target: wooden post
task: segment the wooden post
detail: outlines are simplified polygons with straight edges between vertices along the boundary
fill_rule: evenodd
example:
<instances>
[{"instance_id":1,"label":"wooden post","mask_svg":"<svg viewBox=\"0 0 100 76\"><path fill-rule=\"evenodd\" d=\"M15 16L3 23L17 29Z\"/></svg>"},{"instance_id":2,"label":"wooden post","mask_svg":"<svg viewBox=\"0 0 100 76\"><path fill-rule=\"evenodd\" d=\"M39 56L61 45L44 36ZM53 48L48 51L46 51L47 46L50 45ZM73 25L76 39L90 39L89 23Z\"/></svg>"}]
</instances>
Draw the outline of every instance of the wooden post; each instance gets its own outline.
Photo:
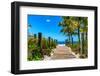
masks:
<instances>
[{"instance_id":1,"label":"wooden post","mask_svg":"<svg viewBox=\"0 0 100 76\"><path fill-rule=\"evenodd\" d=\"M38 44L39 50L42 56L43 58L44 56L42 48L42 33L39 32L38 35Z\"/></svg>"},{"instance_id":2,"label":"wooden post","mask_svg":"<svg viewBox=\"0 0 100 76\"><path fill-rule=\"evenodd\" d=\"M42 37L42 33L39 32L38 35L38 46L41 48Z\"/></svg>"},{"instance_id":3,"label":"wooden post","mask_svg":"<svg viewBox=\"0 0 100 76\"><path fill-rule=\"evenodd\" d=\"M37 37L36 33L35 35L34 33L34 39L38 38Z\"/></svg>"},{"instance_id":4,"label":"wooden post","mask_svg":"<svg viewBox=\"0 0 100 76\"><path fill-rule=\"evenodd\" d=\"M56 39L54 39L54 46L56 49L57 44Z\"/></svg>"},{"instance_id":5,"label":"wooden post","mask_svg":"<svg viewBox=\"0 0 100 76\"><path fill-rule=\"evenodd\" d=\"M54 47L53 44L53 38L51 38L51 47L53 48Z\"/></svg>"},{"instance_id":6,"label":"wooden post","mask_svg":"<svg viewBox=\"0 0 100 76\"><path fill-rule=\"evenodd\" d=\"M35 33L34 35L34 41L35 45L37 41L36 38L37 40L37 35Z\"/></svg>"},{"instance_id":7,"label":"wooden post","mask_svg":"<svg viewBox=\"0 0 100 76\"><path fill-rule=\"evenodd\" d=\"M57 46L58 42L56 39L56 44Z\"/></svg>"},{"instance_id":8,"label":"wooden post","mask_svg":"<svg viewBox=\"0 0 100 76\"><path fill-rule=\"evenodd\" d=\"M48 43L49 49L51 44L50 42L51 40L50 39L52 38L48 37Z\"/></svg>"}]
</instances>

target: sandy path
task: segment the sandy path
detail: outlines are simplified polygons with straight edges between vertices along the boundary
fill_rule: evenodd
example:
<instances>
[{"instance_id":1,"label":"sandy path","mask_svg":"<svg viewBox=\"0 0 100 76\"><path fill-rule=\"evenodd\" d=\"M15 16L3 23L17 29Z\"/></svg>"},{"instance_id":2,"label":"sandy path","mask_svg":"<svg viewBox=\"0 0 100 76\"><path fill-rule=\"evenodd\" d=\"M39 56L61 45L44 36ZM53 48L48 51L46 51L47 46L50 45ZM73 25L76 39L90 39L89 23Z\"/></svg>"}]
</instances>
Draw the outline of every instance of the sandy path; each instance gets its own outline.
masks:
<instances>
[{"instance_id":1,"label":"sandy path","mask_svg":"<svg viewBox=\"0 0 100 76\"><path fill-rule=\"evenodd\" d=\"M54 48L54 53L51 57L51 59L54 59L52 60L57 59L67 59L76 58L75 55L73 55L69 48L70 47L64 46L57 46L55 50Z\"/></svg>"}]
</instances>

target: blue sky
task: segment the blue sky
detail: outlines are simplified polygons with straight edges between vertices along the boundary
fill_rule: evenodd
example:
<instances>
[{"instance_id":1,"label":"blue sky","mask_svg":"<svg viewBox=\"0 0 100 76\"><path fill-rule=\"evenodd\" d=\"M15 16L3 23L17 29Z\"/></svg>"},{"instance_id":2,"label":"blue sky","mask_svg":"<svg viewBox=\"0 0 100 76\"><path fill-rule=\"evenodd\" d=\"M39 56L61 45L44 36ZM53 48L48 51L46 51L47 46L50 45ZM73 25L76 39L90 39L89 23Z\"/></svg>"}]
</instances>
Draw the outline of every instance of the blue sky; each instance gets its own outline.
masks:
<instances>
[{"instance_id":1,"label":"blue sky","mask_svg":"<svg viewBox=\"0 0 100 76\"><path fill-rule=\"evenodd\" d=\"M60 34L61 27L58 26L58 23L62 21L62 20L61 16L53 16L39 15L28 15L28 25L31 25L32 27L28 29L28 31L29 33L38 34L38 32L41 32L43 36L47 38L48 37L50 36L51 37L54 39L57 39L59 41L65 41L65 39L69 38L65 36L61 33ZM74 40L78 39L76 38L78 37L74 37Z\"/></svg>"}]
</instances>

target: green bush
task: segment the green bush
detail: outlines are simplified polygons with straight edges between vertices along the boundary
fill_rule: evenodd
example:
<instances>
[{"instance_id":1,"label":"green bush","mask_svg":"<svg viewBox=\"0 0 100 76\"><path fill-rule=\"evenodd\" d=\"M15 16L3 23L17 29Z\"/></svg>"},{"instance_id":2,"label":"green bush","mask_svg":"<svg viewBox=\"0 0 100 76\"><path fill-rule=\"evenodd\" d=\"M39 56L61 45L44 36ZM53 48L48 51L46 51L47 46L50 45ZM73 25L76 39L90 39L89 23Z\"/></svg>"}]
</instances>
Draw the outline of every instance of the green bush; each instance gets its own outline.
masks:
<instances>
[{"instance_id":1,"label":"green bush","mask_svg":"<svg viewBox=\"0 0 100 76\"><path fill-rule=\"evenodd\" d=\"M28 60L30 61L35 60L33 61L37 60L35 61L39 60L43 60L44 56L45 55L50 56L52 51L52 49L56 48L57 43L57 39L56 41L52 39L49 40L44 37L42 39L40 45L38 45L38 39L36 38L38 38L36 34L34 34L34 36L30 38L28 38Z\"/></svg>"},{"instance_id":2,"label":"green bush","mask_svg":"<svg viewBox=\"0 0 100 76\"><path fill-rule=\"evenodd\" d=\"M28 56L28 60L31 61L33 60L32 56Z\"/></svg>"}]
</instances>

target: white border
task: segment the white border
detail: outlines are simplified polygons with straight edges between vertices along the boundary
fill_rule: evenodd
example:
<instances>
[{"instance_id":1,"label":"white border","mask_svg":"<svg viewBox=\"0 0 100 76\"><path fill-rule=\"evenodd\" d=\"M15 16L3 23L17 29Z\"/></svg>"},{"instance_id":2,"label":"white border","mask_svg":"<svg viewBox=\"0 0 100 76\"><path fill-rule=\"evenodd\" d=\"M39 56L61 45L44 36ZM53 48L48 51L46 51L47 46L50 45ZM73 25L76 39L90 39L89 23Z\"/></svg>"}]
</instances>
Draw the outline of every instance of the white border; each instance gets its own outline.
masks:
<instances>
[{"instance_id":1,"label":"white border","mask_svg":"<svg viewBox=\"0 0 100 76\"><path fill-rule=\"evenodd\" d=\"M24 7L20 7L20 70L38 69L51 68L69 67L73 67L86 66L93 66L94 64L94 11L86 10L81 10L65 9L50 8L36 7L28 7L22 6ZM27 16L28 14L41 15L51 15L66 16L77 16L88 17L88 58L86 59L73 59L61 60L41 61L27 61Z\"/></svg>"}]
</instances>

